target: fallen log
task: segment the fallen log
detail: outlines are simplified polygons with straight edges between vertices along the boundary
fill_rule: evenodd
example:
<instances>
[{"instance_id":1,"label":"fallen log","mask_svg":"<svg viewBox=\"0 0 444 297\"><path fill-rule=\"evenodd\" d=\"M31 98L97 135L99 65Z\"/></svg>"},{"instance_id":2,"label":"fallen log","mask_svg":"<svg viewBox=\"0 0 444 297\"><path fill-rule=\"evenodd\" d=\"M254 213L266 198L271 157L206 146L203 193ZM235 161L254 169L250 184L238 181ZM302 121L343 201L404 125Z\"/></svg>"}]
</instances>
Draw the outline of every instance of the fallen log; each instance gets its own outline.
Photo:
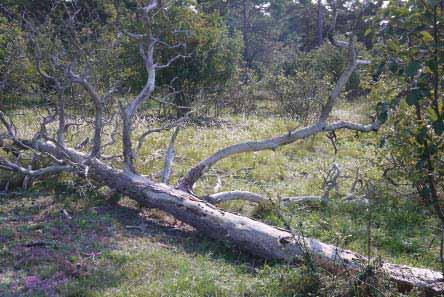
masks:
<instances>
[{"instance_id":1,"label":"fallen log","mask_svg":"<svg viewBox=\"0 0 444 297\"><path fill-rule=\"evenodd\" d=\"M64 158L69 157L69 159L88 168L88 177L121 193L135 200L142 205L152 208L156 208L167 212L179 220L189 224L204 235L216 240L231 243L246 251L267 259L295 262L303 260L307 252L311 255L317 264L331 271L344 271L356 272L366 267L367 258L357 253L333 245L327 244L315 239L296 235L288 231L239 215L224 211L188 192L183 191L161 183L156 183L144 177L128 171L115 169L96 159L72 149L62 149L50 141L37 144L37 150ZM378 269L384 275L404 288L420 288L431 294L444 294L444 283L442 274L431 270L387 263L383 262Z\"/></svg>"},{"instance_id":2,"label":"fallen log","mask_svg":"<svg viewBox=\"0 0 444 297\"><path fill-rule=\"evenodd\" d=\"M180 53L172 57L162 57L161 61L167 60L166 64L159 64L154 54L160 51L156 46L165 45L152 29L155 16L165 8L158 0L149 0L144 6L140 5L128 17L133 20L132 14L141 12L136 19L142 32L129 32L122 27L116 16L116 28L128 38L136 42L147 74L145 84L138 94L125 105L121 101L122 138L123 170L114 168L100 161L103 138L104 113L108 107L113 110L108 98L114 88L103 90L101 84L94 84L80 71L85 65L76 65L75 61L85 60L75 58L71 61L60 61L56 58L50 59L48 67L41 67L43 60L40 53L39 38L34 38L41 28L33 28L32 22L24 20L29 27L29 45L35 49L34 63L39 74L47 81L51 81L58 93L56 116L48 117L42 121L32 140L22 141L16 132L16 126L0 112L0 122L6 129L6 137L22 150L29 150L36 156L46 155L51 161L52 165L43 170L35 170L24 167L16 158L15 162L0 157L0 169L15 172L27 176L36 177L55 172L73 172L125 195L150 208L157 208L192 226L199 232L213 239L234 244L247 251L267 259L282 260L290 263L303 260L308 253L320 266L333 271L359 271L367 266L367 259L359 254L278 228L266 224L243 216L224 211L201 199L192 193L193 186L210 168L223 159L242 153L273 150L317 134L345 129L361 132L377 131L380 125L379 116L374 117L374 121L369 124L360 124L341 121L329 123L329 117L343 89L358 65L364 63L359 59L354 44L355 38L353 33L347 45L349 61L323 105L317 122L312 125L298 129L290 130L286 134L268 139L234 144L220 150L192 167L180 181L177 189L162 183L157 183L136 173L132 141L133 123L141 106L151 98L156 86L156 70L165 68L178 59L186 57ZM89 155L66 147L65 137L66 127L64 106L67 81L83 87L95 109L94 126L94 134L91 140L92 149ZM386 263L379 266L379 271L398 284L408 288L417 287L436 294L444 293L444 284L441 273L430 270ZM56 139L49 135L46 126L58 119ZM47 37L47 26L43 23L43 42ZM51 57L58 57L51 49L46 54ZM173 159L169 159L165 163L168 170ZM57 69L48 74L41 69ZM183 47L182 43L171 47ZM79 56L85 52L80 49Z\"/></svg>"}]
</instances>

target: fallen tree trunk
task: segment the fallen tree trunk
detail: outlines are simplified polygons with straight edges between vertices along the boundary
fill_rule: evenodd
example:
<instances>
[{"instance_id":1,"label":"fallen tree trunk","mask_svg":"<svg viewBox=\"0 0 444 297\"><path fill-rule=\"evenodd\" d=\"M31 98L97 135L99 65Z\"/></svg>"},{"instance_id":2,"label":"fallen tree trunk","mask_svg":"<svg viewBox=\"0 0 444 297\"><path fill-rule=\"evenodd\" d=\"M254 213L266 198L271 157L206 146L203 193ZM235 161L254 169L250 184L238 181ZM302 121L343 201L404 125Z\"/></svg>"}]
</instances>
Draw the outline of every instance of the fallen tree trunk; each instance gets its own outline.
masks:
<instances>
[{"instance_id":1,"label":"fallen tree trunk","mask_svg":"<svg viewBox=\"0 0 444 297\"><path fill-rule=\"evenodd\" d=\"M281 260L289 262L302 261L307 252L311 255L318 265L335 272L344 270L355 272L365 267L367 259L360 254L318 241L312 238L297 236L288 231L242 216L221 210L190 193L160 183L156 183L146 178L131 172L115 169L96 159L72 149L63 149L50 142L41 142L36 145L37 150L63 158L69 157L70 160L87 168L88 173L86 178L90 178L119 192L130 197L145 206L162 210L172 215L179 220L189 224L206 236L220 241L233 243L240 248L266 259ZM378 270L393 281L407 289L415 287L423 289L431 293L438 294L444 292L444 284L441 273L426 269L383 263Z\"/></svg>"},{"instance_id":2,"label":"fallen tree trunk","mask_svg":"<svg viewBox=\"0 0 444 297\"><path fill-rule=\"evenodd\" d=\"M146 80L142 89L126 104L121 100L108 100L115 88L106 90L99 73L94 74L86 58L89 53L93 55L111 49L99 42L97 48L88 41L86 49L77 43L74 47L69 46L70 39L59 38L59 29L67 31L74 39L79 38L70 21L67 27L48 26L54 23L65 23L51 15L41 24L37 26L23 17L19 19L25 26L36 70L58 92L58 106L55 112L42 119L39 129L29 141L20 140L15 125L0 110L0 124L6 128L6 133L0 133L0 147L15 155L15 147L29 152L36 157L47 157L53 164L46 168L34 170L20 163L19 154L10 159L0 157L0 169L18 173L28 178L35 178L59 172L72 172L106 186L137 201L142 205L162 210L197 229L202 234L217 240L232 243L245 250L264 258L292 262L304 260L308 252L318 264L331 271L358 271L366 267L367 259L356 253L259 222L246 217L223 211L192 194L193 185L212 167L221 160L242 153L276 149L317 134L345 129L361 132L377 131L381 123L379 118L386 118L388 110L380 109L371 124L360 124L341 121L329 123L330 114L346 84L357 67L368 62L360 59L354 45L356 37L352 33L348 42L340 46L348 48L348 62L322 106L318 120L312 125L298 129L294 129L283 135L264 140L239 143L221 149L192 167L180 181L177 189L162 183L156 183L136 173L133 148L133 123L141 106L151 98L156 86L156 72L171 65L174 61L185 57L185 44L179 42L179 35L176 43L170 45L162 41L163 30L153 30L156 16L167 12L169 8L157 0L150 0L131 7L122 7L116 2L116 29L118 34L136 42L146 74ZM87 147L88 138L77 146L78 150L66 148L65 136L66 130L65 95L68 91L76 93L71 84L81 85L86 92L95 109L94 134L90 155L77 151ZM419 287L434 293L444 293L443 274L426 269L383 263L378 269L398 284L408 288ZM113 106L112 101L118 101L121 110L122 132L121 138L124 170L113 168L99 160L103 148L115 142L112 132L110 143L103 144L104 112L115 113L117 106ZM211 196L216 201L225 201L239 197L260 202L261 196L238 191ZM165 165L164 181L167 181L173 158L173 137ZM164 48L181 50L174 56L164 55L155 57ZM46 127L57 120L58 125L55 139L47 134L52 130ZM59 15L76 15L79 11L74 5L72 9L65 7L66 12ZM124 28L132 23L131 28L139 28L139 32L129 32ZM139 148L150 131L139 137ZM3 140L12 140L14 146L2 144ZM62 48L43 45L54 43L60 44ZM126 21L120 22L121 13ZM307 197L301 200L316 200ZM96 83L90 81L93 76ZM24 129L29 130L25 123Z\"/></svg>"}]
</instances>

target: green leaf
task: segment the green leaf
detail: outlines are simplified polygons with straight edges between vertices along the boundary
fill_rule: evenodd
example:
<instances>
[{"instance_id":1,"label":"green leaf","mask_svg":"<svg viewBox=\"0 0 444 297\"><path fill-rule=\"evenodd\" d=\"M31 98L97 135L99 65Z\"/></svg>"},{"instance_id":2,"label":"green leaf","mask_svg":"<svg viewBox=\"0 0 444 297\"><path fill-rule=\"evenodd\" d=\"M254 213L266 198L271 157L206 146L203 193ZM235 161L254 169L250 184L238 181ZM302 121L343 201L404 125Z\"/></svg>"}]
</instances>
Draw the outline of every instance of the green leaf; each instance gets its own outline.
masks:
<instances>
[{"instance_id":1,"label":"green leaf","mask_svg":"<svg viewBox=\"0 0 444 297\"><path fill-rule=\"evenodd\" d=\"M414 88L413 90L412 88L407 96L406 100L407 104L411 106L417 104L419 99L420 99L421 95L421 93L419 89L418 88Z\"/></svg>"},{"instance_id":2,"label":"green leaf","mask_svg":"<svg viewBox=\"0 0 444 297\"><path fill-rule=\"evenodd\" d=\"M377 106L377 115L378 121L382 124L386 122L388 118L388 106L386 102L379 102Z\"/></svg>"},{"instance_id":3,"label":"green leaf","mask_svg":"<svg viewBox=\"0 0 444 297\"><path fill-rule=\"evenodd\" d=\"M387 41L387 45L389 49L390 50L396 53L397 52L398 52L400 48L399 43L397 40L394 40L392 39Z\"/></svg>"},{"instance_id":4,"label":"green leaf","mask_svg":"<svg viewBox=\"0 0 444 297\"><path fill-rule=\"evenodd\" d=\"M416 166L415 166L417 170L422 171L424 169L425 165L425 161L421 159L422 160L419 160L416 164Z\"/></svg>"},{"instance_id":5,"label":"green leaf","mask_svg":"<svg viewBox=\"0 0 444 297\"><path fill-rule=\"evenodd\" d=\"M412 77L415 76L418 71L421 67L421 63L418 61L412 61L407 65L406 70L406 74L408 77Z\"/></svg>"},{"instance_id":6,"label":"green leaf","mask_svg":"<svg viewBox=\"0 0 444 297\"><path fill-rule=\"evenodd\" d=\"M438 149L436 145L432 143L430 143L427 147L427 151L426 153L430 156L431 156L437 153Z\"/></svg>"},{"instance_id":7,"label":"green leaf","mask_svg":"<svg viewBox=\"0 0 444 297\"><path fill-rule=\"evenodd\" d=\"M433 38L431 34L427 31L423 31L421 32L422 38L422 40L427 43L433 41Z\"/></svg>"},{"instance_id":8,"label":"green leaf","mask_svg":"<svg viewBox=\"0 0 444 297\"><path fill-rule=\"evenodd\" d=\"M434 59L431 59L427 61L426 64L429 68L430 66L430 70L433 72L436 71L437 65L437 64Z\"/></svg>"},{"instance_id":9,"label":"green leaf","mask_svg":"<svg viewBox=\"0 0 444 297\"><path fill-rule=\"evenodd\" d=\"M389 69L392 73L396 73L398 70L398 64L396 60L394 59L390 59L388 63L388 67Z\"/></svg>"},{"instance_id":10,"label":"green leaf","mask_svg":"<svg viewBox=\"0 0 444 297\"><path fill-rule=\"evenodd\" d=\"M427 110L430 120L434 122L438 120L438 114L437 114L435 109L431 107L430 106Z\"/></svg>"},{"instance_id":11,"label":"green leaf","mask_svg":"<svg viewBox=\"0 0 444 297\"><path fill-rule=\"evenodd\" d=\"M366 37L372 32L372 28L368 28L364 33L365 38Z\"/></svg>"},{"instance_id":12,"label":"green leaf","mask_svg":"<svg viewBox=\"0 0 444 297\"><path fill-rule=\"evenodd\" d=\"M420 192L420 195L425 199L429 199L430 197L431 191L430 189L426 184Z\"/></svg>"},{"instance_id":13,"label":"green leaf","mask_svg":"<svg viewBox=\"0 0 444 297\"><path fill-rule=\"evenodd\" d=\"M429 5L433 7L437 6L440 2L439 0L429 0L427 1Z\"/></svg>"},{"instance_id":14,"label":"green leaf","mask_svg":"<svg viewBox=\"0 0 444 297\"><path fill-rule=\"evenodd\" d=\"M385 64L385 62L381 62L380 64L379 62L377 69L376 68L374 75L373 73L374 80L378 80L378 78L384 70Z\"/></svg>"},{"instance_id":15,"label":"green leaf","mask_svg":"<svg viewBox=\"0 0 444 297\"><path fill-rule=\"evenodd\" d=\"M416 141L417 139L418 143L423 144L425 143L427 136L427 129L425 128L421 128L419 132L416 136Z\"/></svg>"},{"instance_id":16,"label":"green leaf","mask_svg":"<svg viewBox=\"0 0 444 297\"><path fill-rule=\"evenodd\" d=\"M387 141L385 136L382 136L379 143L379 148L383 148Z\"/></svg>"}]
</instances>

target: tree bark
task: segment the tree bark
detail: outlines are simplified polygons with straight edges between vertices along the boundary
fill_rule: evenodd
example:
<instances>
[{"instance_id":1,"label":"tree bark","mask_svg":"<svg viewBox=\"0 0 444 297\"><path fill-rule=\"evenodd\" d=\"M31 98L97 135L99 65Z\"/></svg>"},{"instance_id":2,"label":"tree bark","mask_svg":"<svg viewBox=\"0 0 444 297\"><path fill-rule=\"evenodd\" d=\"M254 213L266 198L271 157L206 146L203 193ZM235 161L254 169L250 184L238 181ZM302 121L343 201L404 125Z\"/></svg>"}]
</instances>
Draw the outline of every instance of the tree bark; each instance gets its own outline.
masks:
<instances>
[{"instance_id":1,"label":"tree bark","mask_svg":"<svg viewBox=\"0 0 444 297\"><path fill-rule=\"evenodd\" d=\"M248 0L243 0L242 5L243 28L242 33L243 33L244 51L243 56L244 54L244 60L247 64L247 66L250 66L250 57L249 36L249 28L250 26L249 21L249 17Z\"/></svg>"},{"instance_id":2,"label":"tree bark","mask_svg":"<svg viewBox=\"0 0 444 297\"><path fill-rule=\"evenodd\" d=\"M317 45L320 46L322 45L323 41L323 12L322 10L323 8L321 0L318 0L317 5Z\"/></svg>"},{"instance_id":3,"label":"tree bark","mask_svg":"<svg viewBox=\"0 0 444 297\"><path fill-rule=\"evenodd\" d=\"M71 162L82 164L88 168L88 177L115 190L120 193L126 195L147 207L160 209L172 215L177 219L187 223L203 234L218 241L229 242L251 253L267 259L288 261L292 263L302 261L306 252L310 253L318 265L335 272L346 270L354 273L365 267L367 261L366 257L351 251L321 242L315 239L296 235L288 231L242 216L221 210L192 194L161 183L156 183L146 178L129 171L118 170L109 166L95 158L91 158L87 155L72 149L63 149L51 142L41 142L36 144L36 149L42 152L48 153L60 158L69 158ZM378 269L390 279L406 289L414 287L423 289L431 293L436 294L444 292L444 284L441 273L427 269L417 268L383 262Z\"/></svg>"}]
</instances>

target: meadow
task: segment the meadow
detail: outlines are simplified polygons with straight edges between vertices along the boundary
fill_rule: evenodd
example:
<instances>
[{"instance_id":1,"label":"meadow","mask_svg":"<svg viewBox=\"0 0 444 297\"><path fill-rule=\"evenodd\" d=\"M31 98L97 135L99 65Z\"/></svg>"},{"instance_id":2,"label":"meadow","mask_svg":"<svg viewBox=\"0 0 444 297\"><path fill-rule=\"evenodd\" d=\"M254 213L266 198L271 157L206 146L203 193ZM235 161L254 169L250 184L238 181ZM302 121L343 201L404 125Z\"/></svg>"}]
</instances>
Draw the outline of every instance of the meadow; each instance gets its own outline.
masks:
<instances>
[{"instance_id":1,"label":"meadow","mask_svg":"<svg viewBox=\"0 0 444 297\"><path fill-rule=\"evenodd\" d=\"M384 279L364 288L358 276L333 274L307 263L299 266L288 263L268 262L252 256L228 244L214 242L199 235L192 228L157 210L142 208L127 197L107 196L104 189L86 185L73 176L63 176L36 182L30 190L14 189L0 195L0 296L310 296L366 296L369 289L379 296L401 296ZM283 228L290 226L294 232L319 239L366 255L370 252L375 261L387 260L396 263L440 270L440 236L436 221L419 199L405 195L405 189L393 187L383 180L378 151L378 133L359 134L347 131L337 131L337 154L328 138L323 133L272 151L243 154L221 161L196 184L195 192L203 197L216 191L242 190L251 191L265 196L270 200L259 204L242 201L223 202L221 208L249 216ZM233 115L228 113L216 120L208 118L188 123L178 134L172 179L172 185L193 165L206 156L227 145L241 141L261 139L282 134L302 124L286 118L269 115ZM172 131L149 134L138 154L136 168L142 174L159 181L164 156ZM324 177L333 163L341 169L337 190L332 191L327 203L315 203L296 205L280 203L280 198L288 196L322 194ZM341 104L332 115L336 118L365 121L371 109L366 103L352 105ZM372 182L371 208L343 201L358 173L360 181L356 191L364 195ZM17 124L28 128L20 131L33 132L36 110L10 110ZM73 145L92 133L86 125L73 127L66 139ZM135 135L143 133L142 126L159 127L166 121L147 114L140 118ZM111 155L121 147L117 141L105 149L104 155Z\"/></svg>"}]
</instances>

